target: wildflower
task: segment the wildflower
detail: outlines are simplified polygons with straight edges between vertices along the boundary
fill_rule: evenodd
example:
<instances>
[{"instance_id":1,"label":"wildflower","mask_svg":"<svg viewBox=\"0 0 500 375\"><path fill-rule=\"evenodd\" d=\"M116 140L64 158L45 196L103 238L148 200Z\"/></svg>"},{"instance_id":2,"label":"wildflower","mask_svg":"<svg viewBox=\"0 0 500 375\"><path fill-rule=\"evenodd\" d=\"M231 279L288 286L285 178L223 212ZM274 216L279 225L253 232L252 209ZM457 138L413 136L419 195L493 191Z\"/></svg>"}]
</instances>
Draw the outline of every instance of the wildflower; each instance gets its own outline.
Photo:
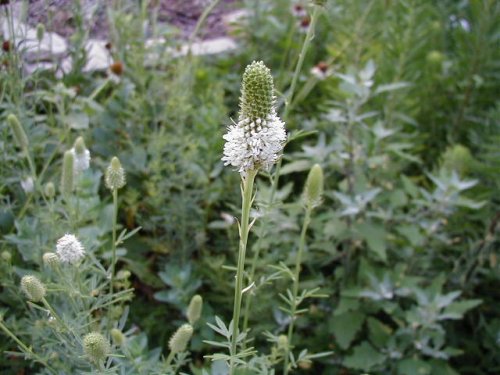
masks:
<instances>
[{"instance_id":1,"label":"wildflower","mask_svg":"<svg viewBox=\"0 0 500 375\"><path fill-rule=\"evenodd\" d=\"M1 259L6 262L10 262L12 258L12 256L10 252L6 250L4 250L1 254Z\"/></svg>"},{"instance_id":2,"label":"wildflower","mask_svg":"<svg viewBox=\"0 0 500 375\"><path fill-rule=\"evenodd\" d=\"M56 252L62 262L65 263L75 264L82 259L85 253L85 249L78 239L72 234L66 234L58 240L56 246Z\"/></svg>"},{"instance_id":3,"label":"wildflower","mask_svg":"<svg viewBox=\"0 0 500 375\"><path fill-rule=\"evenodd\" d=\"M301 32L306 33L308 31L311 20L309 16L307 15L300 19L298 23L299 29Z\"/></svg>"},{"instance_id":4,"label":"wildflower","mask_svg":"<svg viewBox=\"0 0 500 375\"><path fill-rule=\"evenodd\" d=\"M324 80L330 76L332 75L333 71L330 67L326 62L320 61L319 63L314 66L311 70L311 74L320 80Z\"/></svg>"},{"instance_id":5,"label":"wildflower","mask_svg":"<svg viewBox=\"0 0 500 375\"><path fill-rule=\"evenodd\" d=\"M74 162L73 167L73 171L75 176L79 175L80 173L89 168L90 164L90 153L86 146L84 141L82 137L78 137L75 142L73 148L69 151L73 154Z\"/></svg>"},{"instance_id":6,"label":"wildflower","mask_svg":"<svg viewBox=\"0 0 500 375\"><path fill-rule=\"evenodd\" d=\"M43 254L42 258L45 265L52 268L57 266L60 262L59 256L55 253L51 252L46 252L48 253Z\"/></svg>"},{"instance_id":7,"label":"wildflower","mask_svg":"<svg viewBox=\"0 0 500 375\"><path fill-rule=\"evenodd\" d=\"M25 276L21 279L21 288L26 295L28 299L34 302L39 302L44 298L46 291L45 287L36 276L29 275Z\"/></svg>"},{"instance_id":8,"label":"wildflower","mask_svg":"<svg viewBox=\"0 0 500 375\"><path fill-rule=\"evenodd\" d=\"M292 13L295 17L300 18L307 16L307 12L304 6L300 3L296 3L292 5Z\"/></svg>"},{"instance_id":9,"label":"wildflower","mask_svg":"<svg viewBox=\"0 0 500 375\"><path fill-rule=\"evenodd\" d=\"M117 190L125 186L125 172L121 165L120 161L117 157L113 157L110 164L107 169L105 173L105 183L109 190Z\"/></svg>"},{"instance_id":10,"label":"wildflower","mask_svg":"<svg viewBox=\"0 0 500 375\"><path fill-rule=\"evenodd\" d=\"M172 336L169 342L169 348L173 353L177 353L185 351L193 333L193 327L189 324L185 324L180 327L177 330Z\"/></svg>"},{"instance_id":11,"label":"wildflower","mask_svg":"<svg viewBox=\"0 0 500 375\"><path fill-rule=\"evenodd\" d=\"M36 36L39 43L41 43L44 37L45 33L45 26L41 23L39 23L36 28Z\"/></svg>"},{"instance_id":12,"label":"wildflower","mask_svg":"<svg viewBox=\"0 0 500 375\"><path fill-rule=\"evenodd\" d=\"M109 66L108 71L108 76L110 80L117 84L120 82L120 77L123 75L124 71L124 67L123 63L119 61L115 61Z\"/></svg>"},{"instance_id":13,"label":"wildflower","mask_svg":"<svg viewBox=\"0 0 500 375\"><path fill-rule=\"evenodd\" d=\"M276 113L273 78L269 69L261 62L253 62L244 71L240 101L239 122L229 127L228 132L224 135L225 143L223 160L225 164L235 166L244 177L249 170L256 170L262 167L268 170L278 159L283 149L286 138L284 124Z\"/></svg>"},{"instance_id":14,"label":"wildflower","mask_svg":"<svg viewBox=\"0 0 500 375\"><path fill-rule=\"evenodd\" d=\"M199 319L201 317L202 307L203 301L201 296L199 295L194 295L191 300L187 310L187 314L188 322L192 325L196 323Z\"/></svg>"},{"instance_id":15,"label":"wildflower","mask_svg":"<svg viewBox=\"0 0 500 375\"><path fill-rule=\"evenodd\" d=\"M30 176L28 176L20 182L22 188L26 194L31 193L34 191L34 181L32 177Z\"/></svg>"},{"instance_id":16,"label":"wildflower","mask_svg":"<svg viewBox=\"0 0 500 375\"><path fill-rule=\"evenodd\" d=\"M97 332L92 332L84 336L83 341L83 348L86 354L92 362L98 362L104 359L109 355L110 349L110 344L102 334Z\"/></svg>"}]
</instances>

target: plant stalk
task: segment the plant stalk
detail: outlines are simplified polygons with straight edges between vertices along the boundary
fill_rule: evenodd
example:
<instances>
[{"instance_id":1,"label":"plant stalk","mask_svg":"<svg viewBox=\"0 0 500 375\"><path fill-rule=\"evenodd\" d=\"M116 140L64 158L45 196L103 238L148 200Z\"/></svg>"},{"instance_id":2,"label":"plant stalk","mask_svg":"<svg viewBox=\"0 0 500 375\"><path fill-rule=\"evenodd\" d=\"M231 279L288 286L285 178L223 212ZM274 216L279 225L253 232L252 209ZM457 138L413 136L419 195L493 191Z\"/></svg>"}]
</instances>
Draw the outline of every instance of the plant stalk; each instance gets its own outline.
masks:
<instances>
[{"instance_id":1,"label":"plant stalk","mask_svg":"<svg viewBox=\"0 0 500 375\"><path fill-rule=\"evenodd\" d=\"M253 197L252 198L254 180L257 174L257 170L252 170L247 173L247 176L243 178L242 185L242 211L240 227L240 239L235 288L233 312L233 320L232 318L233 327L231 339L231 348L230 353L231 357L230 362L230 375L234 375L235 365L235 357L237 349L237 340L239 333L239 324L241 307L243 284L244 268L247 243L250 228L249 223L250 210L251 208Z\"/></svg>"},{"instance_id":2,"label":"plant stalk","mask_svg":"<svg viewBox=\"0 0 500 375\"><path fill-rule=\"evenodd\" d=\"M118 198L117 189L113 189L113 214L112 237L112 258L111 265L110 288L110 294L113 295L113 288L115 271L116 261L116 229L117 225L118 203Z\"/></svg>"},{"instance_id":3,"label":"plant stalk","mask_svg":"<svg viewBox=\"0 0 500 375\"><path fill-rule=\"evenodd\" d=\"M292 339L293 337L295 317L298 305L297 301L299 290L299 286L301 266L302 258L305 247L306 237L307 230L310 223L310 217L312 209L311 205L307 205L300 238L299 246L296 259L293 282L293 288L292 292L293 296L293 303L291 307L291 320L288 329L287 337L288 339L288 345L285 352L283 371L283 375L287 375L289 371L289 352L292 345Z\"/></svg>"}]
</instances>

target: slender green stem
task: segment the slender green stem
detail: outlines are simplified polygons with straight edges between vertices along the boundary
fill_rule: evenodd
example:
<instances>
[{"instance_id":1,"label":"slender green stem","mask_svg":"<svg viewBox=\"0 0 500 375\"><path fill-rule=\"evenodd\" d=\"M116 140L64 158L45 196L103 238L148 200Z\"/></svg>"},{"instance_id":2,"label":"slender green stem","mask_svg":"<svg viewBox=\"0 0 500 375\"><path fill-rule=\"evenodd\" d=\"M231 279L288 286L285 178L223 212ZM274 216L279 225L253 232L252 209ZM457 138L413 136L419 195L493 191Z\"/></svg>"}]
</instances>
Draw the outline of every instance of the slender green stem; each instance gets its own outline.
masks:
<instances>
[{"instance_id":1,"label":"slender green stem","mask_svg":"<svg viewBox=\"0 0 500 375\"><path fill-rule=\"evenodd\" d=\"M79 338L73 331L66 323L56 312L48 302L45 298L42 298L42 302L45 307L56 320L57 322L63 326L65 330L69 333L73 334L74 337L78 339Z\"/></svg>"},{"instance_id":2,"label":"slender green stem","mask_svg":"<svg viewBox=\"0 0 500 375\"><path fill-rule=\"evenodd\" d=\"M289 369L288 365L289 363L289 352L292 345L292 341L294 329L294 324L298 305L297 301L299 289L300 274L302 258L305 246L307 230L310 222L310 217L312 209L309 205L306 208L304 220L301 233L299 246L297 254L296 259L293 282L292 293L293 298L291 308L291 320L288 328L288 332L287 336L288 340L288 345L285 352L283 371L284 375L288 375Z\"/></svg>"},{"instance_id":3,"label":"slender green stem","mask_svg":"<svg viewBox=\"0 0 500 375\"><path fill-rule=\"evenodd\" d=\"M110 294L113 295L113 288L115 271L116 261L116 234L118 206L117 198L118 194L117 193L117 189L113 189L113 215L112 238L112 258L111 265L110 288Z\"/></svg>"},{"instance_id":4,"label":"slender green stem","mask_svg":"<svg viewBox=\"0 0 500 375\"><path fill-rule=\"evenodd\" d=\"M221 0L213 0L210 5L206 7L198 20L196 25L195 28L191 34L189 38L188 45L188 54L191 55L191 50L192 44L194 41L201 28L205 22L208 16L212 11L218 4Z\"/></svg>"},{"instance_id":5,"label":"slender green stem","mask_svg":"<svg viewBox=\"0 0 500 375\"><path fill-rule=\"evenodd\" d=\"M313 13L311 17L311 21L300 52L299 57L292 80L290 88L285 103L285 108L283 117L285 120L288 116L293 98L293 96L298 80L304 61L307 51L309 47L310 43L314 37L314 33L316 22L318 18L321 8L319 5L315 5L314 8Z\"/></svg>"},{"instance_id":6,"label":"slender green stem","mask_svg":"<svg viewBox=\"0 0 500 375\"><path fill-rule=\"evenodd\" d=\"M170 366L172 361L175 356L176 353L172 351L171 350L166 360L166 365L167 367Z\"/></svg>"},{"instance_id":7,"label":"slender green stem","mask_svg":"<svg viewBox=\"0 0 500 375\"><path fill-rule=\"evenodd\" d=\"M57 372L49 366L48 363L35 353L32 350L32 349L27 346L14 334L4 325L2 321L0 321L0 329L8 336L14 341L15 341L22 350L44 366L50 371L55 374Z\"/></svg>"},{"instance_id":8,"label":"slender green stem","mask_svg":"<svg viewBox=\"0 0 500 375\"><path fill-rule=\"evenodd\" d=\"M250 170L242 182L242 212L240 226L240 239L236 278L235 292L234 296L233 317L232 321L233 325L233 329L231 339L231 349L230 353L231 357L230 362L230 375L234 375L235 365L235 358L237 350L237 338L239 334L239 324L241 307L243 284L244 268L247 243L250 228L249 223L249 219L252 202L253 184L258 171L254 170Z\"/></svg>"}]
</instances>

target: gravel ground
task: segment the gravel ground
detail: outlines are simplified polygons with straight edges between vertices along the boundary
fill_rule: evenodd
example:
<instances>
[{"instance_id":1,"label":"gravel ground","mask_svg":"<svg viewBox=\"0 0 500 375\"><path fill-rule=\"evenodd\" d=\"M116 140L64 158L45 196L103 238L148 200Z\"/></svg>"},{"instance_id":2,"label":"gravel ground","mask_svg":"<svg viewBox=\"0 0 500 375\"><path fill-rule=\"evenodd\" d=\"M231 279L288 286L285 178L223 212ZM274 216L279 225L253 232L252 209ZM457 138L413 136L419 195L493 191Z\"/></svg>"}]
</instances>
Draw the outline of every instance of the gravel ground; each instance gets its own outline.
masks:
<instances>
[{"instance_id":1,"label":"gravel ground","mask_svg":"<svg viewBox=\"0 0 500 375\"><path fill-rule=\"evenodd\" d=\"M108 35L108 27L106 7L113 2L121 3L125 12L132 12L138 8L139 0L123 0L119 1L105 0L80 0L82 13L78 11L74 0L29 0L27 9L28 23L33 26L39 23L45 23L47 30L55 32L65 37L69 37L74 33L78 20L75 15L83 13L85 25L89 30L91 38L106 40ZM187 38L194 28L199 17L203 11L204 7L211 0L150 0L150 14L153 15L153 10L156 6L159 24L168 24L179 29L182 38ZM204 27L198 35L204 39L209 39L225 35L226 30L222 22L222 16L227 13L238 8L238 0L222 0L208 17ZM17 12L21 13L22 0L12 1L16 6Z\"/></svg>"}]
</instances>

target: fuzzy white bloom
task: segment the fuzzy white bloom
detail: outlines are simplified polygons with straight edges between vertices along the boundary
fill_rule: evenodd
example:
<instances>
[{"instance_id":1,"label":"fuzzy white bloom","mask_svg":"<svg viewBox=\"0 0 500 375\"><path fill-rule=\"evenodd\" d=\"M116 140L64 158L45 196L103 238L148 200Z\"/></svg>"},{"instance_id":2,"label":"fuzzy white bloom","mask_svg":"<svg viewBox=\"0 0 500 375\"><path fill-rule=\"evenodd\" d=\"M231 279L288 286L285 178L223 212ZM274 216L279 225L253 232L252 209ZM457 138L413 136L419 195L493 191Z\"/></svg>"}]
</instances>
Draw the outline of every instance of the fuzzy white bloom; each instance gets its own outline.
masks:
<instances>
[{"instance_id":1,"label":"fuzzy white bloom","mask_svg":"<svg viewBox=\"0 0 500 375\"><path fill-rule=\"evenodd\" d=\"M22 188L26 194L31 193L34 191L34 181L32 177L30 176L22 180L21 181L20 183Z\"/></svg>"},{"instance_id":2,"label":"fuzzy white bloom","mask_svg":"<svg viewBox=\"0 0 500 375\"><path fill-rule=\"evenodd\" d=\"M254 62L245 69L243 77L240 101L239 122L230 126L227 132L223 137L226 141L224 148L224 154L222 158L226 165L231 165L237 168L241 175L245 176L248 171L262 168L269 169L279 159L286 140L285 124L278 116L276 112L273 80L270 70L261 62Z\"/></svg>"},{"instance_id":3,"label":"fuzzy white bloom","mask_svg":"<svg viewBox=\"0 0 500 375\"><path fill-rule=\"evenodd\" d=\"M237 168L240 173L244 175L246 171L262 167L268 170L279 158L286 140L286 131L283 123L273 109L266 119L257 118L254 122L247 118L242 119L236 124L229 127L228 131L223 137L226 141L224 148L224 155L222 159L226 165L231 165Z\"/></svg>"},{"instance_id":4,"label":"fuzzy white bloom","mask_svg":"<svg viewBox=\"0 0 500 375\"><path fill-rule=\"evenodd\" d=\"M56 246L56 252L60 258L61 262L66 263L74 264L78 262L83 258L85 254L85 250L83 246L79 240L75 236L71 234L66 234L58 240Z\"/></svg>"},{"instance_id":5,"label":"fuzzy white bloom","mask_svg":"<svg viewBox=\"0 0 500 375\"><path fill-rule=\"evenodd\" d=\"M73 154L74 158L74 162L73 166L74 170L74 174L77 175L90 167L90 159L91 159L89 150L85 149L82 153L78 153L74 147L69 151Z\"/></svg>"}]
</instances>

